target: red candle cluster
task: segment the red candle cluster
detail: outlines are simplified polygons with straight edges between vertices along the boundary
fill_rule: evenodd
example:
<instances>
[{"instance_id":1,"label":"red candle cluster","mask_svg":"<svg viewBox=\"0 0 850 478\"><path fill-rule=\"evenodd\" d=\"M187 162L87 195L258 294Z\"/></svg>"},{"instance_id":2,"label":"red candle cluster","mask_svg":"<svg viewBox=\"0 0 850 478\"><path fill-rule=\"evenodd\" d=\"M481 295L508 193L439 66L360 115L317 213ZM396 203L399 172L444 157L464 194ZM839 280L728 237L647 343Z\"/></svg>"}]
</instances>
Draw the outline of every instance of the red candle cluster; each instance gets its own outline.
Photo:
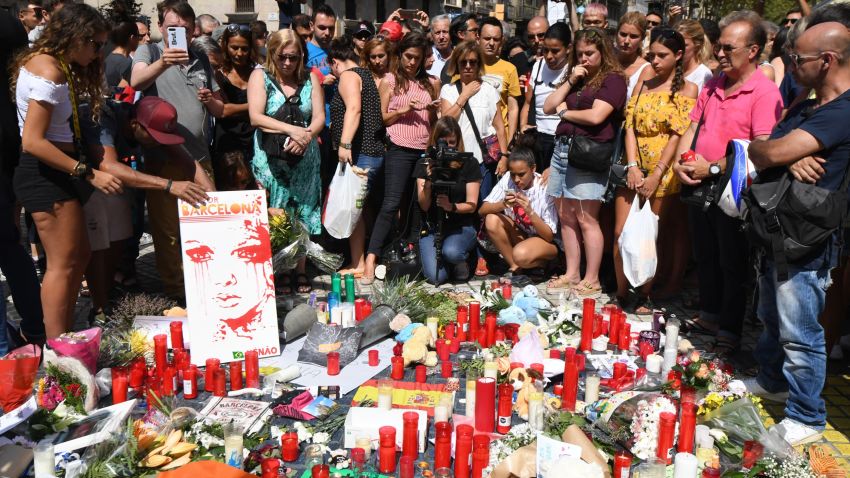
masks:
<instances>
[{"instance_id":1,"label":"red candle cluster","mask_svg":"<svg viewBox=\"0 0 850 478\"><path fill-rule=\"evenodd\" d=\"M496 380L488 377L484 377L477 380L475 394L475 429L481 432L490 433L495 432L495 402Z\"/></svg>"},{"instance_id":2,"label":"red candle cluster","mask_svg":"<svg viewBox=\"0 0 850 478\"><path fill-rule=\"evenodd\" d=\"M260 388L259 375L259 353L255 350L250 350L245 352L244 356L245 358L245 371L246 377L245 384L246 388Z\"/></svg>"},{"instance_id":3,"label":"red candle cluster","mask_svg":"<svg viewBox=\"0 0 850 478\"><path fill-rule=\"evenodd\" d=\"M592 343L593 324L595 319L595 300L593 299L587 298L583 300L583 308L581 334L580 349L582 351L590 351Z\"/></svg>"},{"instance_id":4,"label":"red candle cluster","mask_svg":"<svg viewBox=\"0 0 850 478\"><path fill-rule=\"evenodd\" d=\"M470 456L472 451L474 428L470 425L463 424L457 426L456 430L455 445L455 461L454 472L455 478L469 478L470 474Z\"/></svg>"},{"instance_id":5,"label":"red candle cluster","mask_svg":"<svg viewBox=\"0 0 850 478\"><path fill-rule=\"evenodd\" d=\"M396 445L395 441L396 431L394 427L390 426L379 427L379 473L394 473L396 466Z\"/></svg>"},{"instance_id":6,"label":"red candle cluster","mask_svg":"<svg viewBox=\"0 0 850 478\"><path fill-rule=\"evenodd\" d=\"M634 386L635 380L637 379L636 374L634 371L628 369L627 364L622 362L617 362L613 364L613 377L606 379L602 379L599 383L603 386L618 392L628 389Z\"/></svg>"},{"instance_id":7,"label":"red candle cluster","mask_svg":"<svg viewBox=\"0 0 850 478\"><path fill-rule=\"evenodd\" d=\"M452 425L448 422L437 422L435 425L436 432L435 443L435 448L434 469L438 468L449 467L451 463L451 441Z\"/></svg>"}]
</instances>

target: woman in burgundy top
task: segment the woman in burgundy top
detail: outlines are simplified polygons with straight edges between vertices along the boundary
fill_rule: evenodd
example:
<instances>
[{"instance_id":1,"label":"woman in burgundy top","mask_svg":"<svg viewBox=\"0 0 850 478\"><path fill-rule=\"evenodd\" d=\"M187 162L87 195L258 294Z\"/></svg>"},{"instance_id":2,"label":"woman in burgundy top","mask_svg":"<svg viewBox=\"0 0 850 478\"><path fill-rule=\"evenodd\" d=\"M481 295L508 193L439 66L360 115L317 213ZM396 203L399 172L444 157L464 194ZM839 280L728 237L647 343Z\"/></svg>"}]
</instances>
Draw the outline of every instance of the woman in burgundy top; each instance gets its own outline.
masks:
<instances>
[{"instance_id":1,"label":"woman in burgundy top","mask_svg":"<svg viewBox=\"0 0 850 478\"><path fill-rule=\"evenodd\" d=\"M627 92L627 82L613 53L610 40L602 30L592 28L576 32L567 79L546 100L543 111L547 114L557 113L561 120L556 130L555 149L549 170L548 193L556 199L561 228L561 235L566 257L566 274L549 282L550 289L569 289L580 298L597 298L601 292L598 274L603 252L604 240L598 219L603 196L607 188L609 171L597 172L578 168L569 163L570 146L576 136L583 136L598 143L609 143L614 141L617 126L621 120ZM584 278L579 275L583 243L586 267Z\"/></svg>"}]
</instances>

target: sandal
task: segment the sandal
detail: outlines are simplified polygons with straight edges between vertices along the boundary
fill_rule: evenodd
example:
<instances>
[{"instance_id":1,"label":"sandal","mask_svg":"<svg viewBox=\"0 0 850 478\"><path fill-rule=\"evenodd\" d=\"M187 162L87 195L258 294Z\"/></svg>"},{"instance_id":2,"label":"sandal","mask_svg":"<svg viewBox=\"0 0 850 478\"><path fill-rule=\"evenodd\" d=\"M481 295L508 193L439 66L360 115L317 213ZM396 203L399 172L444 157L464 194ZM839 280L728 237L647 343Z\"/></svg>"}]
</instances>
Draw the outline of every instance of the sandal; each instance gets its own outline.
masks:
<instances>
[{"instance_id":1,"label":"sandal","mask_svg":"<svg viewBox=\"0 0 850 478\"><path fill-rule=\"evenodd\" d=\"M295 277L296 277L295 282L297 286L297 291L299 294L310 293L313 289L312 285L308 277L305 273L297 273Z\"/></svg>"},{"instance_id":2,"label":"sandal","mask_svg":"<svg viewBox=\"0 0 850 478\"><path fill-rule=\"evenodd\" d=\"M580 281L570 281L566 275L552 277L547 284L547 291L554 291L558 290L571 289L579 284Z\"/></svg>"},{"instance_id":3,"label":"sandal","mask_svg":"<svg viewBox=\"0 0 850 478\"><path fill-rule=\"evenodd\" d=\"M637 316L643 318L650 317L653 315L655 308L653 303L649 296L640 296L635 306L634 313Z\"/></svg>"},{"instance_id":4,"label":"sandal","mask_svg":"<svg viewBox=\"0 0 850 478\"><path fill-rule=\"evenodd\" d=\"M284 295L288 295L292 294L294 289L295 279L294 275L291 274L280 277L281 281L281 285L276 289L278 293Z\"/></svg>"},{"instance_id":5,"label":"sandal","mask_svg":"<svg viewBox=\"0 0 850 478\"><path fill-rule=\"evenodd\" d=\"M585 299L590 298L595 299L601 296L602 291L601 284L597 283L594 287L590 282L584 281L578 284L573 288L573 292L578 298Z\"/></svg>"},{"instance_id":6,"label":"sandal","mask_svg":"<svg viewBox=\"0 0 850 478\"><path fill-rule=\"evenodd\" d=\"M482 277L486 276L490 274L490 272L485 259L483 257L479 257L477 263L475 271L475 277Z\"/></svg>"},{"instance_id":7,"label":"sandal","mask_svg":"<svg viewBox=\"0 0 850 478\"><path fill-rule=\"evenodd\" d=\"M717 333L717 329L712 329L703 325L703 321L698 314L690 318L684 319L682 325L685 332L690 334L691 333L703 335L714 335Z\"/></svg>"}]
</instances>

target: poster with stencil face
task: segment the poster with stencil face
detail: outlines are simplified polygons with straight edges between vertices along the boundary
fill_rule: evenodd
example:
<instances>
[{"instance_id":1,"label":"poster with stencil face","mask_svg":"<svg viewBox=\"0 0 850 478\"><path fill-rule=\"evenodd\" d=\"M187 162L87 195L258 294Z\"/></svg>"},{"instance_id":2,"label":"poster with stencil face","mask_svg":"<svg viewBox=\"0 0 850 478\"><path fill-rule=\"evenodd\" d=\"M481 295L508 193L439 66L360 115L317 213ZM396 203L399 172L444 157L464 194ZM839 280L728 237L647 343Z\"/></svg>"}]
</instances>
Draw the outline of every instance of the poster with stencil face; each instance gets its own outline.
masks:
<instances>
[{"instance_id":1,"label":"poster with stencil face","mask_svg":"<svg viewBox=\"0 0 850 478\"><path fill-rule=\"evenodd\" d=\"M193 364L203 366L207 358L218 358L222 363L244 359L245 351L256 350L260 357L276 356L280 353L268 217L264 191L209 192L210 201L197 207L179 200L178 207L189 328L192 339L191 356Z\"/></svg>"}]
</instances>

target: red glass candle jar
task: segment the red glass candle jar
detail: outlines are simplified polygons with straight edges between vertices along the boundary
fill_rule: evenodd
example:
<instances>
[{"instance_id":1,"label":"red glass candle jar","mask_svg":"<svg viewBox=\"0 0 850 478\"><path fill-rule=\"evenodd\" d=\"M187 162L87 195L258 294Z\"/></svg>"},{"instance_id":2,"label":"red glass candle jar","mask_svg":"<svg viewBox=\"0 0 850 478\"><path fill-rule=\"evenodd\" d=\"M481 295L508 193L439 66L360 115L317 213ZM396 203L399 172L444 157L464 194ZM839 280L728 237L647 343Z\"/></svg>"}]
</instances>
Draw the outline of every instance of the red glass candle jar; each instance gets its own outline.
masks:
<instances>
[{"instance_id":1,"label":"red glass candle jar","mask_svg":"<svg viewBox=\"0 0 850 478\"><path fill-rule=\"evenodd\" d=\"M449 422L438 422L434 425L436 430L435 443L434 468L436 469L450 466L451 456L451 439L452 427Z\"/></svg>"},{"instance_id":2,"label":"red glass candle jar","mask_svg":"<svg viewBox=\"0 0 850 478\"><path fill-rule=\"evenodd\" d=\"M144 357L139 357L134 359L130 367L129 376L129 386L135 389L141 387L144 383L146 372L147 371Z\"/></svg>"},{"instance_id":3,"label":"red glass candle jar","mask_svg":"<svg viewBox=\"0 0 850 478\"><path fill-rule=\"evenodd\" d=\"M340 374L340 356L338 352L328 352L326 358L327 356L327 374L330 376L334 376Z\"/></svg>"},{"instance_id":4,"label":"red glass candle jar","mask_svg":"<svg viewBox=\"0 0 850 478\"><path fill-rule=\"evenodd\" d=\"M396 468L396 445L395 441L396 431L394 427L390 426L379 427L379 473L394 473Z\"/></svg>"},{"instance_id":5,"label":"red glass candle jar","mask_svg":"<svg viewBox=\"0 0 850 478\"><path fill-rule=\"evenodd\" d=\"M220 360L215 358L208 358L205 363L206 365L204 379L204 387L205 391L210 392L214 391L214 371L220 368Z\"/></svg>"},{"instance_id":6,"label":"red glass candle jar","mask_svg":"<svg viewBox=\"0 0 850 478\"><path fill-rule=\"evenodd\" d=\"M167 364L167 335L163 334L154 335L154 349L155 365L160 373L164 370Z\"/></svg>"},{"instance_id":7,"label":"red glass candle jar","mask_svg":"<svg viewBox=\"0 0 850 478\"><path fill-rule=\"evenodd\" d=\"M245 384L246 388L259 388L260 384L259 377L259 353L255 350L250 350L245 352L244 356L245 358L245 373L246 377Z\"/></svg>"},{"instance_id":8,"label":"red glass candle jar","mask_svg":"<svg viewBox=\"0 0 850 478\"><path fill-rule=\"evenodd\" d=\"M173 321L168 325L170 326L171 340L171 349L184 349L183 331L183 323L180 321Z\"/></svg>"},{"instance_id":9,"label":"red glass candle jar","mask_svg":"<svg viewBox=\"0 0 850 478\"><path fill-rule=\"evenodd\" d=\"M450 361L443 361L441 364L441 376L444 378L450 378L452 375L453 367L453 363Z\"/></svg>"},{"instance_id":10,"label":"red glass candle jar","mask_svg":"<svg viewBox=\"0 0 850 478\"><path fill-rule=\"evenodd\" d=\"M470 425L463 424L457 426L456 430L455 449L455 478L469 478L471 473L470 464L470 458L472 451L474 428Z\"/></svg>"},{"instance_id":11,"label":"red glass candle jar","mask_svg":"<svg viewBox=\"0 0 850 478\"><path fill-rule=\"evenodd\" d=\"M214 384L213 395L215 396L222 397L226 396L226 379L225 370L218 368L220 369L215 370L213 376Z\"/></svg>"},{"instance_id":12,"label":"red glass candle jar","mask_svg":"<svg viewBox=\"0 0 850 478\"><path fill-rule=\"evenodd\" d=\"M490 433L495 432L495 402L496 380L492 378L483 377L485 378L479 378L476 384L475 397L475 429L481 432Z\"/></svg>"},{"instance_id":13,"label":"red glass candle jar","mask_svg":"<svg viewBox=\"0 0 850 478\"><path fill-rule=\"evenodd\" d=\"M198 384L197 380L199 371L196 365L191 365L184 371L183 390L184 398L189 399L196 398L198 393Z\"/></svg>"},{"instance_id":14,"label":"red glass candle jar","mask_svg":"<svg viewBox=\"0 0 850 478\"><path fill-rule=\"evenodd\" d=\"M243 362L239 361L229 363L230 385L231 391L241 390L243 387L242 364Z\"/></svg>"},{"instance_id":15,"label":"red glass candle jar","mask_svg":"<svg viewBox=\"0 0 850 478\"><path fill-rule=\"evenodd\" d=\"M379 351L372 349L374 350L369 350L368 355L369 365L372 366L378 366L380 363Z\"/></svg>"},{"instance_id":16,"label":"red glass candle jar","mask_svg":"<svg viewBox=\"0 0 850 478\"><path fill-rule=\"evenodd\" d=\"M407 456L415 459L419 455L418 446L418 429L419 415L415 412L406 412L402 414L403 422L403 431L402 456Z\"/></svg>"},{"instance_id":17,"label":"red glass candle jar","mask_svg":"<svg viewBox=\"0 0 850 478\"><path fill-rule=\"evenodd\" d=\"M417 365L415 369L415 379L417 383L425 383L427 378L427 368L423 365Z\"/></svg>"},{"instance_id":18,"label":"red glass candle jar","mask_svg":"<svg viewBox=\"0 0 850 478\"><path fill-rule=\"evenodd\" d=\"M111 371L112 373L112 403L114 404L121 403L127 400L128 386L128 382L129 378L127 368L125 367L113 367Z\"/></svg>"},{"instance_id":19,"label":"red glass candle jar","mask_svg":"<svg viewBox=\"0 0 850 478\"><path fill-rule=\"evenodd\" d=\"M280 461L276 458L264 458L261 462L261 469L262 473L261 478L279 478L280 468Z\"/></svg>"},{"instance_id":20,"label":"red glass candle jar","mask_svg":"<svg viewBox=\"0 0 850 478\"><path fill-rule=\"evenodd\" d=\"M404 361L403 357L398 356L394 356L391 360L391 378L395 380L402 380L404 377Z\"/></svg>"},{"instance_id":21,"label":"red glass candle jar","mask_svg":"<svg viewBox=\"0 0 850 478\"><path fill-rule=\"evenodd\" d=\"M683 402L681 405L681 410L678 441L677 444L677 452L694 453L694 441L697 405L692 402Z\"/></svg>"},{"instance_id":22,"label":"red glass candle jar","mask_svg":"<svg viewBox=\"0 0 850 478\"><path fill-rule=\"evenodd\" d=\"M630 470L632 459L631 455L625 451L619 451L615 453L614 462L614 469L613 478L629 478L630 474Z\"/></svg>"},{"instance_id":23,"label":"red glass candle jar","mask_svg":"<svg viewBox=\"0 0 850 478\"><path fill-rule=\"evenodd\" d=\"M510 430L511 426L513 391L513 385L510 383L504 383L499 385L498 389L499 393L498 411L497 426L496 431L501 434L507 434Z\"/></svg>"},{"instance_id":24,"label":"red glass candle jar","mask_svg":"<svg viewBox=\"0 0 850 478\"><path fill-rule=\"evenodd\" d=\"M328 465L321 464L317 464L312 467L311 473L313 478L330 478L330 469Z\"/></svg>"},{"instance_id":25,"label":"red glass candle jar","mask_svg":"<svg viewBox=\"0 0 850 478\"><path fill-rule=\"evenodd\" d=\"M673 445L674 433L675 429L676 415L670 412L662 412L659 417L660 419L657 446L657 457L662 460L668 465L672 463L672 455L671 450Z\"/></svg>"},{"instance_id":26,"label":"red glass candle jar","mask_svg":"<svg viewBox=\"0 0 850 478\"><path fill-rule=\"evenodd\" d=\"M299 443L297 432L286 432L281 437L281 457L286 462L293 462L298 460L299 450L298 442Z\"/></svg>"}]
</instances>

